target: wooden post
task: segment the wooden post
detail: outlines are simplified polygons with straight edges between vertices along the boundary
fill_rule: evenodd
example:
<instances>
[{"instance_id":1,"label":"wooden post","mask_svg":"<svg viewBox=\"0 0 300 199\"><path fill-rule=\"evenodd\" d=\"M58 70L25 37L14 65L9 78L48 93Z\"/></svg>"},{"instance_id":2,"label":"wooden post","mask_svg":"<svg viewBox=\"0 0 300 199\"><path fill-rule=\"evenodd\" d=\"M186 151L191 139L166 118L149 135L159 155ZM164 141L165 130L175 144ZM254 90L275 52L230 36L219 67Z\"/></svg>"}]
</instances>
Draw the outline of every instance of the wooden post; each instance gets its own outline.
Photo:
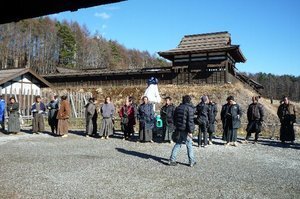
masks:
<instances>
[{"instance_id":1,"label":"wooden post","mask_svg":"<svg viewBox=\"0 0 300 199\"><path fill-rule=\"evenodd\" d=\"M75 118L79 117L77 115L76 108L74 103L73 96L74 95L70 94L70 98L71 104L74 114Z\"/></svg>"}]
</instances>

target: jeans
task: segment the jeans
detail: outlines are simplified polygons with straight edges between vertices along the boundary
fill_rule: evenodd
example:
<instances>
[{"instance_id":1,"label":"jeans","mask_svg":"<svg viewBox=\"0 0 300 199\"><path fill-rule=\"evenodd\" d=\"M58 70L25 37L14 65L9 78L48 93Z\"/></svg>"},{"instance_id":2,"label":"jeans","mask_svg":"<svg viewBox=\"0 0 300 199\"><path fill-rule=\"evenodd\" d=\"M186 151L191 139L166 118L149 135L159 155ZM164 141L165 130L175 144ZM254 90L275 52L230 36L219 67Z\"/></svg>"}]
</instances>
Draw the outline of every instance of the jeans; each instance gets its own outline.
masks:
<instances>
[{"instance_id":1,"label":"jeans","mask_svg":"<svg viewBox=\"0 0 300 199\"><path fill-rule=\"evenodd\" d=\"M186 139L186 141L184 141L184 139L181 135L178 141L177 141L172 150L171 157L170 156L170 161L175 162L176 160L177 155L179 150L180 149L182 144L185 143L185 144L187 148L187 154L189 159L189 163L191 164L195 162L194 154L193 149L192 143L192 138L188 136Z\"/></svg>"}]
</instances>

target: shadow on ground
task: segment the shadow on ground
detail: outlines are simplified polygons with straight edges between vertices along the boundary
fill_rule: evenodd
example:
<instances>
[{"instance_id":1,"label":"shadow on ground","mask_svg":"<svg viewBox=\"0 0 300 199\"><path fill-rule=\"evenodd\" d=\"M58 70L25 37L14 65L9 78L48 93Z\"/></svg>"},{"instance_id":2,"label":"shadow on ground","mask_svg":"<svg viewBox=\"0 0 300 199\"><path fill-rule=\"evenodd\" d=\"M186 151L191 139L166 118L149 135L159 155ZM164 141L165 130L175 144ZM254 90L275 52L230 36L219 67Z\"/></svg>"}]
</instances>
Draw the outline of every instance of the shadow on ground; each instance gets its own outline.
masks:
<instances>
[{"instance_id":1,"label":"shadow on ground","mask_svg":"<svg viewBox=\"0 0 300 199\"><path fill-rule=\"evenodd\" d=\"M115 148L118 152L123 153L127 155L129 155L145 159L152 159L164 165L168 165L169 159L164 158L155 156L148 154L135 151L123 149L124 148ZM183 165L188 166L188 164L179 162L177 163Z\"/></svg>"}]
</instances>

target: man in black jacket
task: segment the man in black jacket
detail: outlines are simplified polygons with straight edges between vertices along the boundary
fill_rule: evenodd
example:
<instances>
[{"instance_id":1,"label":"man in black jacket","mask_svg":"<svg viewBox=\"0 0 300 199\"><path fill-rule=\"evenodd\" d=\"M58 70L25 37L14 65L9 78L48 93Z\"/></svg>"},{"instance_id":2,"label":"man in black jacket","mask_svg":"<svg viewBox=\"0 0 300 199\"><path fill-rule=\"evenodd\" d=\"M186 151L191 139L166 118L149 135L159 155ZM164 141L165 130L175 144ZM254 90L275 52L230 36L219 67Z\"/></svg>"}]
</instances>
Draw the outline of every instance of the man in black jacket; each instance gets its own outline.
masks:
<instances>
[{"instance_id":1,"label":"man in black jacket","mask_svg":"<svg viewBox=\"0 0 300 199\"><path fill-rule=\"evenodd\" d=\"M257 143L259 135L259 133L261 132L262 124L263 120L264 122L264 110L263 105L258 102L259 98L260 97L254 96L252 98L252 102L249 106L247 111L247 115L248 123L246 130L247 131L247 135L244 143L248 143L250 136L251 138L251 133L255 133L255 138L254 143Z\"/></svg>"},{"instance_id":2,"label":"man in black jacket","mask_svg":"<svg viewBox=\"0 0 300 199\"><path fill-rule=\"evenodd\" d=\"M207 130L209 122L208 113L209 115L209 105L208 107L209 100L207 96L203 96L201 97L201 101L196 107L196 111L195 115L197 115L197 119L199 127L198 140L198 148L201 144L201 147L207 147L208 142L207 137Z\"/></svg>"},{"instance_id":3,"label":"man in black jacket","mask_svg":"<svg viewBox=\"0 0 300 199\"><path fill-rule=\"evenodd\" d=\"M173 166L177 166L176 157L178 152L180 148L182 143L186 144L187 149L188 153L189 162L189 166L193 167L196 163L195 160L192 146L193 142L193 134L195 127L194 120L194 116L195 110L193 105L191 102L191 98L189 95L185 95L182 99L182 103L175 109L174 118L175 125L176 127L176 131L174 134L176 135L176 139L174 140L176 143L173 148L172 153L170 159L169 165Z\"/></svg>"},{"instance_id":4,"label":"man in black jacket","mask_svg":"<svg viewBox=\"0 0 300 199\"><path fill-rule=\"evenodd\" d=\"M221 118L223 126L223 140L226 141L225 146L229 146L230 145L234 146L238 146L237 141L237 130L241 125L241 121L242 111L239 105L234 101L234 97L233 96L229 96L228 98L227 96L227 103L222 106L221 114Z\"/></svg>"}]
</instances>

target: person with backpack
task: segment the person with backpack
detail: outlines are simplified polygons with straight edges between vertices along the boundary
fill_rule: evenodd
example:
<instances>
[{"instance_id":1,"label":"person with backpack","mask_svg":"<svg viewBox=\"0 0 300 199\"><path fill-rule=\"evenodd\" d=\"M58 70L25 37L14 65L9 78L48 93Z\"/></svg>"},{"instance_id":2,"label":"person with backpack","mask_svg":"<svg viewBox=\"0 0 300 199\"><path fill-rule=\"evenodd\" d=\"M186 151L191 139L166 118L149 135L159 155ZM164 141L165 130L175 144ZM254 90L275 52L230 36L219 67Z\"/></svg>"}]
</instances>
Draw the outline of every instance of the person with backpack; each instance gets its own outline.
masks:
<instances>
[{"instance_id":1,"label":"person with backpack","mask_svg":"<svg viewBox=\"0 0 300 199\"><path fill-rule=\"evenodd\" d=\"M97 119L98 115L96 107L96 102L95 98L91 97L92 98L89 98L88 102L85 106L85 110L86 126L86 137L95 136L97 135Z\"/></svg>"}]
</instances>

